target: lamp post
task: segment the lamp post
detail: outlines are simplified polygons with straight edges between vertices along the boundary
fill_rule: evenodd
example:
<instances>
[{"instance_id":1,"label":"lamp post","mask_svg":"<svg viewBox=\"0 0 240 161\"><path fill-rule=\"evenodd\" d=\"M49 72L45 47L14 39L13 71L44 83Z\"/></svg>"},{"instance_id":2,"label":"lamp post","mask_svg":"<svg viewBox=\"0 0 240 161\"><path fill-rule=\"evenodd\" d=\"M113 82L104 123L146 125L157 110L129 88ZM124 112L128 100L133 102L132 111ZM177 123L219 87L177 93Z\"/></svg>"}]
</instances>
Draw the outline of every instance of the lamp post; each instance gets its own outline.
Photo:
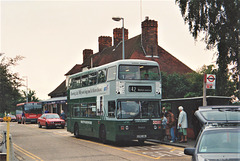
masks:
<instances>
[{"instance_id":1,"label":"lamp post","mask_svg":"<svg viewBox=\"0 0 240 161\"><path fill-rule=\"evenodd\" d=\"M28 103L28 76L23 76L23 78L26 78L26 103Z\"/></svg>"},{"instance_id":2,"label":"lamp post","mask_svg":"<svg viewBox=\"0 0 240 161\"><path fill-rule=\"evenodd\" d=\"M123 32L122 36L123 34L122 39L122 59L125 59L125 55L124 44L124 18L120 17L114 17L112 18L114 21L118 21L122 20L122 34Z\"/></svg>"}]
</instances>

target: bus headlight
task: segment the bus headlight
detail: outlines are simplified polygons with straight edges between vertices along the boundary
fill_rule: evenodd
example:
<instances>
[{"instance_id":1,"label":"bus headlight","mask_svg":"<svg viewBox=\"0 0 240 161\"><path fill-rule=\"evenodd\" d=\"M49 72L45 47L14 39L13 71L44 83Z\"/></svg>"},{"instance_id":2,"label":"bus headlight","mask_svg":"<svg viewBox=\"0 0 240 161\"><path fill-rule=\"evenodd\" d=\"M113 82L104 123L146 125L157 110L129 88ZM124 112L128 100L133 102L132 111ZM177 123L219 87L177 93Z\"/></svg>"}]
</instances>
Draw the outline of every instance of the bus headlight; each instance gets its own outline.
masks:
<instances>
[{"instance_id":1,"label":"bus headlight","mask_svg":"<svg viewBox=\"0 0 240 161\"><path fill-rule=\"evenodd\" d=\"M157 125L154 125L154 130L157 130L158 129Z\"/></svg>"}]
</instances>

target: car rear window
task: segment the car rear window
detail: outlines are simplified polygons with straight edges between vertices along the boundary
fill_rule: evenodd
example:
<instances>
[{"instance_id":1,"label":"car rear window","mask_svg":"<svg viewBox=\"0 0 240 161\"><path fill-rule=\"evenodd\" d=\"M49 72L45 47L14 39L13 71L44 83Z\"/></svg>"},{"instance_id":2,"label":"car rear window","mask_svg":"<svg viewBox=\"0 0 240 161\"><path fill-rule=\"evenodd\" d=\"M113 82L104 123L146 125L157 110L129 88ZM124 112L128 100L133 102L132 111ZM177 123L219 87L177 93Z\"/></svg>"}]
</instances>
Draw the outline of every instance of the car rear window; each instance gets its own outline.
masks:
<instances>
[{"instance_id":1,"label":"car rear window","mask_svg":"<svg viewBox=\"0 0 240 161\"><path fill-rule=\"evenodd\" d=\"M201 111L202 116L207 120L210 121L227 121L225 120L230 121L240 121L240 111L236 111L220 110L215 110L211 111Z\"/></svg>"}]
</instances>

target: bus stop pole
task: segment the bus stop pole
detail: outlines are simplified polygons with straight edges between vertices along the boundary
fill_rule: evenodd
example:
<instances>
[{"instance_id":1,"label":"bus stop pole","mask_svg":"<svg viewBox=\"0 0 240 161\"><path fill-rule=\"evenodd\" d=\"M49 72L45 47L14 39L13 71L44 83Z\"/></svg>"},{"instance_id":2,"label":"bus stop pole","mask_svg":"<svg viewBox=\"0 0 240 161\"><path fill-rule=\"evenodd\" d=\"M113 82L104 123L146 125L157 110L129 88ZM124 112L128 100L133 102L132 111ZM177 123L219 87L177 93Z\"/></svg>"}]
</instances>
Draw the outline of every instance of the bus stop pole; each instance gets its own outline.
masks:
<instances>
[{"instance_id":1,"label":"bus stop pole","mask_svg":"<svg viewBox=\"0 0 240 161\"><path fill-rule=\"evenodd\" d=\"M10 129L10 124L9 126L10 122L9 124L10 121L7 121L7 161L9 161L10 149L10 145L9 134L10 132L9 133Z\"/></svg>"},{"instance_id":2,"label":"bus stop pole","mask_svg":"<svg viewBox=\"0 0 240 161\"><path fill-rule=\"evenodd\" d=\"M11 161L9 160L10 150L10 141L9 137L10 129L10 125L11 117L7 116L6 115L6 111L5 114L5 118L4 116L3 121L6 121L7 123L7 137L6 135L7 139L6 137L7 141L7 161Z\"/></svg>"},{"instance_id":3,"label":"bus stop pole","mask_svg":"<svg viewBox=\"0 0 240 161\"><path fill-rule=\"evenodd\" d=\"M206 93L206 75L204 72L203 86L203 106L207 106Z\"/></svg>"}]
</instances>

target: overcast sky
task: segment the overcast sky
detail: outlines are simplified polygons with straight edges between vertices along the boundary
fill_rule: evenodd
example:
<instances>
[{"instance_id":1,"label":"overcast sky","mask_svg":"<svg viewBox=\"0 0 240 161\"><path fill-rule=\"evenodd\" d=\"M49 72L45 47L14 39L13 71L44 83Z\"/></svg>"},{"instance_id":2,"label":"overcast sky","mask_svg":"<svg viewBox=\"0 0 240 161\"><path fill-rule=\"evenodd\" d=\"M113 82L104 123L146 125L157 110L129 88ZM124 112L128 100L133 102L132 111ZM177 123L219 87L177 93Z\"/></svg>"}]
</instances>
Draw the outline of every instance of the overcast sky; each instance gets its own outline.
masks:
<instances>
[{"instance_id":1,"label":"overcast sky","mask_svg":"<svg viewBox=\"0 0 240 161\"><path fill-rule=\"evenodd\" d=\"M124 18L124 26L128 29L130 38L141 34L141 23L147 15L152 20L158 21L158 44L167 51L192 69L196 70L203 66L215 63L215 55L214 51L207 51L205 43L199 40L196 43L188 30L188 25L184 24L179 7L175 4L174 0L156 0L152 1L144 0L134 0L130 1L124 0L107 0L103 1L97 0L93 1L89 0L84 1L80 0L67 0L55 1L57 0L43 1L30 0L22 1L18 0L14 1L7 0L5 1L1 0L0 6L1 12L1 34L0 53L5 53L4 56L13 57L20 55L25 57L12 71L18 72L20 77L28 76L28 86L31 90L35 90L37 97L43 100L49 98L48 94L52 91L65 79L64 74L68 72L74 65L82 63L82 51L85 49L93 49L94 53L98 52L98 36L113 36L113 28L122 28L122 23L111 20L113 16L119 16Z\"/></svg>"}]
</instances>

